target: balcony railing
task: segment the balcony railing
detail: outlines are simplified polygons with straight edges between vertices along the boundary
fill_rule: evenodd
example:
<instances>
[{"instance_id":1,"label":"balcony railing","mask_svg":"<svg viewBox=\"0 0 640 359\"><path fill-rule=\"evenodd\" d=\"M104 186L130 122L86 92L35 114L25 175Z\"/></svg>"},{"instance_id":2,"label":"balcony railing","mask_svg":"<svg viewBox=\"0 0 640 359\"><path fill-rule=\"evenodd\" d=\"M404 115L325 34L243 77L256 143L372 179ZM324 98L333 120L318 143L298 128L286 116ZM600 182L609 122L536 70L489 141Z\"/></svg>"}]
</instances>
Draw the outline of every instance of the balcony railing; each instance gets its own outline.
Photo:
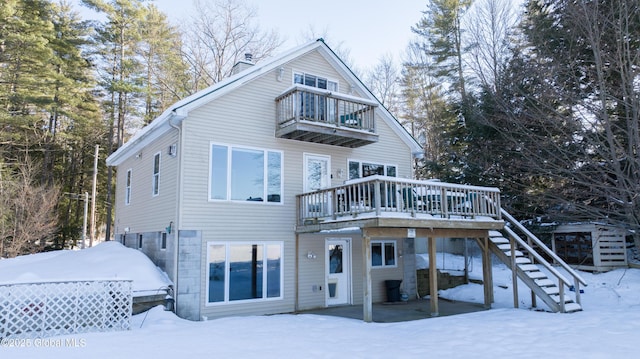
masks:
<instances>
[{"instance_id":1,"label":"balcony railing","mask_svg":"<svg viewBox=\"0 0 640 359\"><path fill-rule=\"evenodd\" d=\"M295 85L284 93L276 98L276 135L279 137L351 147L358 147L370 143L376 142L378 137L376 133L374 110L377 104L369 100L302 85Z\"/></svg>"},{"instance_id":2,"label":"balcony railing","mask_svg":"<svg viewBox=\"0 0 640 359\"><path fill-rule=\"evenodd\" d=\"M434 218L439 219L456 218L469 219L484 217L497 220L501 220L500 203L500 192L498 188L459 185L433 181L421 181L382 176L373 176L347 182L343 185L297 195L298 207L298 225L314 224L329 221L349 220L366 216L372 217L384 217Z\"/></svg>"}]
</instances>

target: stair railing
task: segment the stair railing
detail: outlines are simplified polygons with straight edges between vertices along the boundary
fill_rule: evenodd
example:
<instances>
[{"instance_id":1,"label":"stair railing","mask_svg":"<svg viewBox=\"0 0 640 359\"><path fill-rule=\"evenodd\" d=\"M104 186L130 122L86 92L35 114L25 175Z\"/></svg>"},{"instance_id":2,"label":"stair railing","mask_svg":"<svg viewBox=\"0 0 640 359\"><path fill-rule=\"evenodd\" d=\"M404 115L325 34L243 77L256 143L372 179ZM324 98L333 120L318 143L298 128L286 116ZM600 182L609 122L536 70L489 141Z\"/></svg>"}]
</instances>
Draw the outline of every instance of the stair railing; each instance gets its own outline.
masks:
<instances>
[{"instance_id":1,"label":"stair railing","mask_svg":"<svg viewBox=\"0 0 640 359\"><path fill-rule=\"evenodd\" d=\"M555 276L558 278L559 286L560 303L562 311L564 311L564 284L573 287L577 304L581 304L580 297L580 284L587 286L586 282L580 275L555 253L550 249L539 239L505 210L501 208L501 213L504 219L505 219L519 230L526 235L528 239L541 249L544 253L548 255L573 277L573 284L552 266L548 261L512 230L506 226L505 229L511 237L541 264Z\"/></svg>"}]
</instances>

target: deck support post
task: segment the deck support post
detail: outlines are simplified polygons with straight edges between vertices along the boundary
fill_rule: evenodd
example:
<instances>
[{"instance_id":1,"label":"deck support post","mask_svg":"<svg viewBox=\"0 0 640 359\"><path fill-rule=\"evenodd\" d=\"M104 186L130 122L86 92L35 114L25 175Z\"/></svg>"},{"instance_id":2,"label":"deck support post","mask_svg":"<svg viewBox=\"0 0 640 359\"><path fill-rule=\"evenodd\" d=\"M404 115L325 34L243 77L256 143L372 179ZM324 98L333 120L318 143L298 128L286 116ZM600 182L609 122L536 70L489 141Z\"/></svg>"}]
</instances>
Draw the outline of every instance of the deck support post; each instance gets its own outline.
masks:
<instances>
[{"instance_id":1,"label":"deck support post","mask_svg":"<svg viewBox=\"0 0 640 359\"><path fill-rule=\"evenodd\" d=\"M513 298L514 308L519 308L518 287L517 268L516 257L516 253L515 240L512 238L509 239L510 247L510 252L511 254L510 259L512 275Z\"/></svg>"},{"instance_id":2,"label":"deck support post","mask_svg":"<svg viewBox=\"0 0 640 359\"><path fill-rule=\"evenodd\" d=\"M362 246L364 266L363 267L364 271L363 276L363 320L366 322L372 322L372 301L371 266L371 260L372 256L371 251L371 238L365 227L363 230Z\"/></svg>"},{"instance_id":3,"label":"deck support post","mask_svg":"<svg viewBox=\"0 0 640 359\"><path fill-rule=\"evenodd\" d=\"M489 248L489 239L486 235L482 240L483 245L482 251L483 261L482 259L483 273L484 302L484 307L489 310L493 301L493 288L492 275L491 254Z\"/></svg>"},{"instance_id":4,"label":"deck support post","mask_svg":"<svg viewBox=\"0 0 640 359\"><path fill-rule=\"evenodd\" d=\"M430 298L430 302L431 316L435 317L439 316L438 299L438 287L437 274L436 257L437 259L436 250L436 238L432 237L428 237L429 266L429 276Z\"/></svg>"}]
</instances>

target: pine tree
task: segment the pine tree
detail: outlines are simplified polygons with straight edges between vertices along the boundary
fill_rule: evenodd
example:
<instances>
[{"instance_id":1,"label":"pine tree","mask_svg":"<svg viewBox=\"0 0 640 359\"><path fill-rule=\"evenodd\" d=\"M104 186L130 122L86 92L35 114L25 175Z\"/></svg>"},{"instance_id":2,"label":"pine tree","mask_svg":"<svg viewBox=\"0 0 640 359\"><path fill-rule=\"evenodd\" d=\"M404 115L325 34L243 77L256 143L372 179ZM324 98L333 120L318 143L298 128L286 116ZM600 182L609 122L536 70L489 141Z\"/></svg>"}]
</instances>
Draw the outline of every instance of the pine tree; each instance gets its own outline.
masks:
<instances>
[{"instance_id":1,"label":"pine tree","mask_svg":"<svg viewBox=\"0 0 640 359\"><path fill-rule=\"evenodd\" d=\"M152 120L171 104L188 95L189 85L188 67L181 55L181 34L176 27L169 24L166 15L159 11L152 3L147 9L146 15L141 25L141 36L142 44L139 49L139 54L142 60L142 65L145 69L145 76L144 81L145 95L144 118L147 123Z\"/></svg>"},{"instance_id":2,"label":"pine tree","mask_svg":"<svg viewBox=\"0 0 640 359\"><path fill-rule=\"evenodd\" d=\"M445 180L466 183L465 175L466 137L465 118L470 110L462 59L464 47L462 41L463 28L461 20L464 13L471 4L471 0L430 0L424 15L411 30L419 36L413 46L414 51L420 52L419 61L411 65L414 75L422 76L417 71L427 71L427 76L433 78L431 88L439 91L430 90L425 103L427 115L426 127L432 140L428 145L430 152L425 155L422 172L428 176L433 176Z\"/></svg>"},{"instance_id":3,"label":"pine tree","mask_svg":"<svg viewBox=\"0 0 640 359\"><path fill-rule=\"evenodd\" d=\"M88 24L80 19L78 14L66 3L52 5L52 17L56 36L51 43L54 54L53 64L55 72L54 100L52 106L48 130L50 142L48 146L49 162L47 173L51 176L50 181L55 178L57 183L67 195L61 197L58 207L59 227L60 231L53 248L66 248L80 237L83 203L78 203L78 196L91 188L90 177L84 174L92 172L93 156L93 149L97 141L105 138L106 128L101 120L97 100L93 93L96 84L93 69L88 58L89 47L88 38L90 33ZM99 213L104 213L104 206L99 202L98 207Z\"/></svg>"},{"instance_id":4,"label":"pine tree","mask_svg":"<svg viewBox=\"0 0 640 359\"><path fill-rule=\"evenodd\" d=\"M3 127L0 136L3 155L13 161L23 159L26 155L40 158L41 152L32 150L40 147L45 140L46 131L43 131L48 121L47 111L53 101L51 89L55 73L50 65L53 57L53 51L49 45L54 36L53 25L50 16L49 3L41 0L11 0L0 4L0 118Z\"/></svg>"}]
</instances>

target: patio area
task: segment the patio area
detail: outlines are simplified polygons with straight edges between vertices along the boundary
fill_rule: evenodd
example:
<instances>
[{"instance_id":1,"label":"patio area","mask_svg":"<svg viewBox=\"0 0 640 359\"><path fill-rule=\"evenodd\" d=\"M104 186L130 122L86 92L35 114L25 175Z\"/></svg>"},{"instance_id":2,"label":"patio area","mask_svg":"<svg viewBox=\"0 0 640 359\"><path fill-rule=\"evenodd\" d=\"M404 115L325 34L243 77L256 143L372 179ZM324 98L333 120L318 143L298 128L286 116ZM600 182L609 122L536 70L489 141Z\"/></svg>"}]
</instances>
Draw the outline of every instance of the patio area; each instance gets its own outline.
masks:
<instances>
[{"instance_id":1,"label":"patio area","mask_svg":"<svg viewBox=\"0 0 640 359\"><path fill-rule=\"evenodd\" d=\"M406 302L382 303L373 304L373 322L382 323L400 322L431 318L430 307L430 300L426 299L417 299ZM312 314L334 316L363 320L363 305L350 305L348 306L338 306L297 312L300 314ZM469 313L487 310L482 304L451 301L440 298L438 302L439 304L439 316L445 316Z\"/></svg>"}]
</instances>

